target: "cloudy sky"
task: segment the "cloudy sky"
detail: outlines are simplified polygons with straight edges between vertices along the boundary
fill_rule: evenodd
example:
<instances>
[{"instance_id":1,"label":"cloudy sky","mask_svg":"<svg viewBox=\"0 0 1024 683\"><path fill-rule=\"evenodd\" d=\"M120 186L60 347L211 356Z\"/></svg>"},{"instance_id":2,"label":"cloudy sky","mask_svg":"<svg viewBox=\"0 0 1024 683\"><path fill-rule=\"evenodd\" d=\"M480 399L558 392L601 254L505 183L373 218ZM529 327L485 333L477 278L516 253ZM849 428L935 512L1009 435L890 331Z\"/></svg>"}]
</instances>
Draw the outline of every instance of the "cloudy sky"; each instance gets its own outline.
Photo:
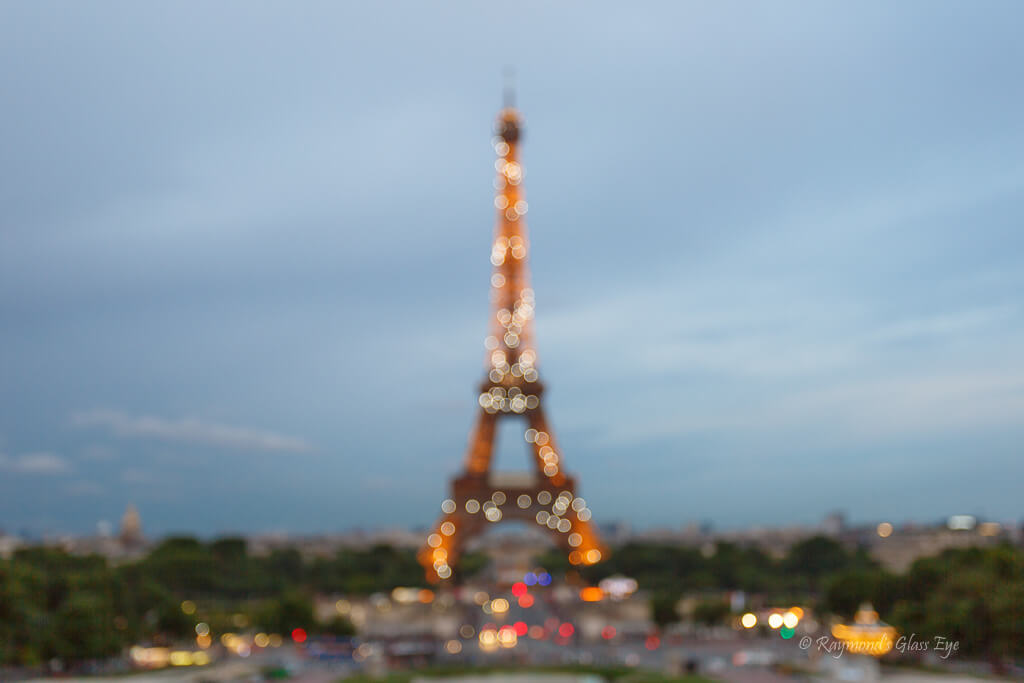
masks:
<instances>
[{"instance_id":1,"label":"cloudy sky","mask_svg":"<svg viewBox=\"0 0 1024 683\"><path fill-rule=\"evenodd\" d=\"M493 220L491 127L500 102L502 66L514 64L528 133L524 150L541 370L549 388L547 406L565 455L599 521L627 519L638 525L813 523L833 509L859 520L930 520L956 512L1019 520L1024 438L1024 94L1024 7L1015 2L607 4L365 3L6 3L0 13L0 529L86 532L136 502L147 531L313 530L428 524L461 462L482 372ZM497 466L521 470L527 462L522 438L506 429Z\"/></svg>"}]
</instances>

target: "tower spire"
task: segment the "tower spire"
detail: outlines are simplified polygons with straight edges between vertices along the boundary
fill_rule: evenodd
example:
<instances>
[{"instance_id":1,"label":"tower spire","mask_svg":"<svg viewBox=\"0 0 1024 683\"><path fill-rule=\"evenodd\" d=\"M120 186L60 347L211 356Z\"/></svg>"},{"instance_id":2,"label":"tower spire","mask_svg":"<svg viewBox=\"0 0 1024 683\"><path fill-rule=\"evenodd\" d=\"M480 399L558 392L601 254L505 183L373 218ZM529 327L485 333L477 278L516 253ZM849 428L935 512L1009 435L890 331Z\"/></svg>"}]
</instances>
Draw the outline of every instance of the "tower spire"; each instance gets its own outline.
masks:
<instances>
[{"instance_id":1,"label":"tower spire","mask_svg":"<svg viewBox=\"0 0 1024 683\"><path fill-rule=\"evenodd\" d=\"M515 108L515 69L511 66L506 66L503 70L503 106L506 110Z\"/></svg>"},{"instance_id":2,"label":"tower spire","mask_svg":"<svg viewBox=\"0 0 1024 683\"><path fill-rule=\"evenodd\" d=\"M551 532L574 566L598 563L606 552L590 523L591 513L584 500L576 496L575 480L564 471L560 453L544 413L533 333L534 293L530 286L528 263L529 246L525 217L528 208L523 190L524 171L518 154L522 139L522 120L517 110L507 105L498 116L493 144L496 155L495 199L496 221L490 260L492 265L490 334L486 338L486 375L477 394L480 411L469 441L464 472L452 481L452 496L441 503L443 515L418 556L431 582L448 579L468 539L485 531L488 524L507 519L518 519L537 523ZM533 471L509 475L490 470L498 420L520 416L526 419L525 439L532 454Z\"/></svg>"}]
</instances>

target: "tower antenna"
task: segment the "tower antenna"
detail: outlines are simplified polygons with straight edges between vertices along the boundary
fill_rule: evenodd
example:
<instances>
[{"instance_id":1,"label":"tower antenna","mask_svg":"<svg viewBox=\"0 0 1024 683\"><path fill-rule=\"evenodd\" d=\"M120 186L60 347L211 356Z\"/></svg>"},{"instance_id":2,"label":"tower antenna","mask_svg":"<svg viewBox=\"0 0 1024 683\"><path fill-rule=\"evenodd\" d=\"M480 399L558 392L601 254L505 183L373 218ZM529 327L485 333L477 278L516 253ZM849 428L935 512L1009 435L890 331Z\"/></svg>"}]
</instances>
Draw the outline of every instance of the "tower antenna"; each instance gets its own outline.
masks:
<instances>
[{"instance_id":1,"label":"tower antenna","mask_svg":"<svg viewBox=\"0 0 1024 683\"><path fill-rule=\"evenodd\" d=\"M506 66L503 70L503 102L504 108L515 108L515 69L511 66Z\"/></svg>"}]
</instances>

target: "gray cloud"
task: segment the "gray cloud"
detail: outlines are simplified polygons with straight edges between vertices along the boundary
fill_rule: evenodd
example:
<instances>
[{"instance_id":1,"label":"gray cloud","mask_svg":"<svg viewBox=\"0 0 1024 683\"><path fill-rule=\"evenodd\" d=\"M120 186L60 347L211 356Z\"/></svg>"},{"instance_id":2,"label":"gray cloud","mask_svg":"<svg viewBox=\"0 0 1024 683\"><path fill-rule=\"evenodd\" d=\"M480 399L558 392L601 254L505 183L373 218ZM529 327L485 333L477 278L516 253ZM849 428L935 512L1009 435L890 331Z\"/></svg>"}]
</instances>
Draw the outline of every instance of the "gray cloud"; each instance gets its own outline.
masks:
<instances>
[{"instance_id":1,"label":"gray cloud","mask_svg":"<svg viewBox=\"0 0 1024 683\"><path fill-rule=\"evenodd\" d=\"M76 413L72 417L72 424L81 427L97 427L109 429L116 436L146 438L167 441L182 442L230 448L290 452L307 452L314 449L308 442L300 438L251 428L231 426L189 418L174 420L151 416L132 416L121 412L106 410L96 410Z\"/></svg>"},{"instance_id":2,"label":"gray cloud","mask_svg":"<svg viewBox=\"0 0 1024 683\"><path fill-rule=\"evenodd\" d=\"M0 453L0 469L21 474L58 475L68 473L73 469L69 461L58 455L48 452L37 452L10 456Z\"/></svg>"}]
</instances>

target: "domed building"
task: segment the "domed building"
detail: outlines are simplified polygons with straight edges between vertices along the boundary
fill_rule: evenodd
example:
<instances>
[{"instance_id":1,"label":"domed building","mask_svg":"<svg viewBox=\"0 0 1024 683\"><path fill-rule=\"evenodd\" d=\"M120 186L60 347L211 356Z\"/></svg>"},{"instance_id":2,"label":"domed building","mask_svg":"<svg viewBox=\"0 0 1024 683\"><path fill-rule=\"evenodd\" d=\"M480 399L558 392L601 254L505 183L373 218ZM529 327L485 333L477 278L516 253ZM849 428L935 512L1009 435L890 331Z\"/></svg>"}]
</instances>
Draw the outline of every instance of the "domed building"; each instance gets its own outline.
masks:
<instances>
[{"instance_id":1,"label":"domed building","mask_svg":"<svg viewBox=\"0 0 1024 683\"><path fill-rule=\"evenodd\" d=\"M119 539L122 545L125 549L129 549L141 547L145 544L145 538L142 532L141 518L135 506L129 503L122 518L120 526Z\"/></svg>"}]
</instances>

